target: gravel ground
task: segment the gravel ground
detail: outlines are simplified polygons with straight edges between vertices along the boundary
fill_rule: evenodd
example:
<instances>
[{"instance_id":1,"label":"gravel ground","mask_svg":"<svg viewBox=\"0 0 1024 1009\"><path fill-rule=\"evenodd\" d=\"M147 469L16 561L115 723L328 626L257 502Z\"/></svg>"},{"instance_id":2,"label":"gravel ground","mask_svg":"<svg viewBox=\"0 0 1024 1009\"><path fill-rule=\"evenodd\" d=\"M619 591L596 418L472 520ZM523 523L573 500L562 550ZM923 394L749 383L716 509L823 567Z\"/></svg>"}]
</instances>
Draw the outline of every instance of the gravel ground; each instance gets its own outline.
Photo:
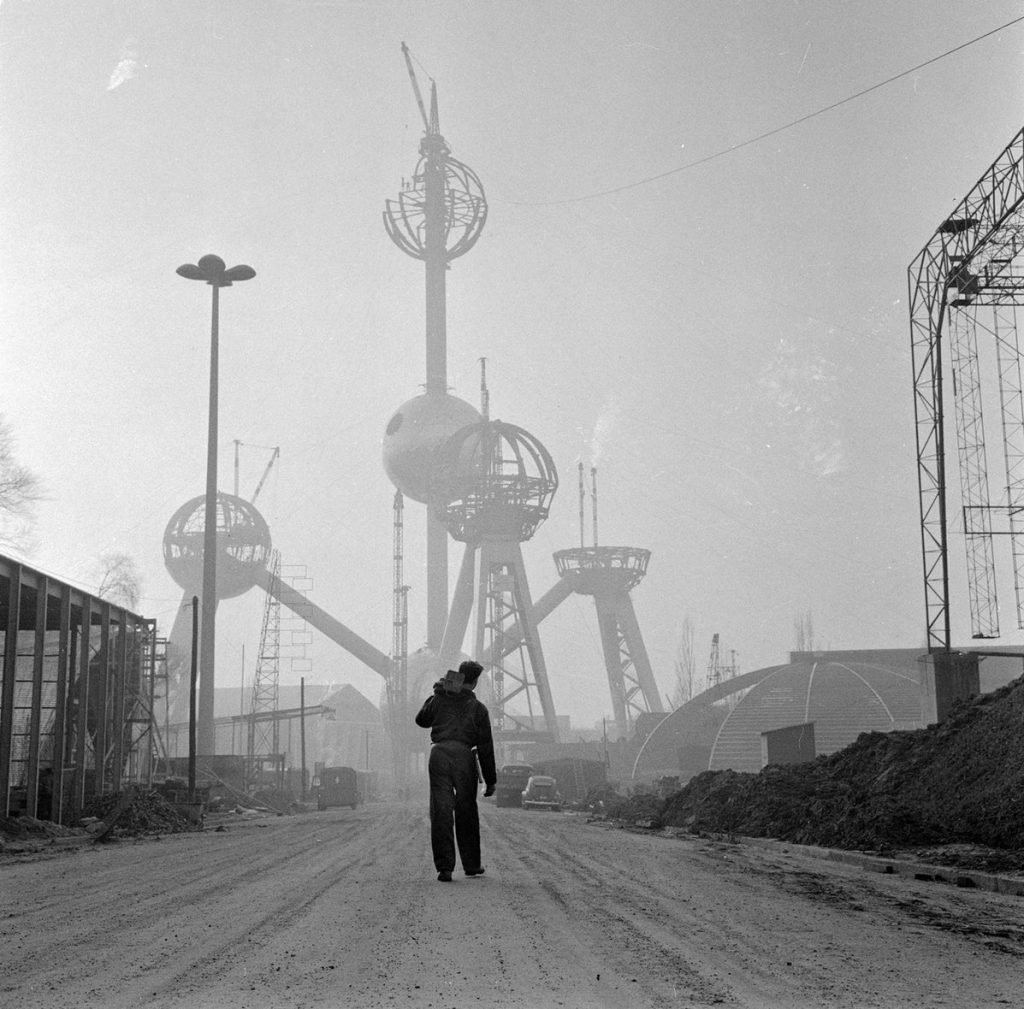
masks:
<instances>
[{"instance_id":1,"label":"gravel ground","mask_svg":"<svg viewBox=\"0 0 1024 1009\"><path fill-rule=\"evenodd\" d=\"M962 1007L1017 1006L1024 961L1023 900L887 875L811 858L797 848L774 850L616 829L575 816L482 807L486 876L438 884L430 860L424 800L274 818L225 818L222 829L0 858L0 941L4 950L0 1003L8 1009L33 1009L86 1004L119 1007L458 1007L660 1007L664 1006L799 1007Z\"/></svg>"}]
</instances>

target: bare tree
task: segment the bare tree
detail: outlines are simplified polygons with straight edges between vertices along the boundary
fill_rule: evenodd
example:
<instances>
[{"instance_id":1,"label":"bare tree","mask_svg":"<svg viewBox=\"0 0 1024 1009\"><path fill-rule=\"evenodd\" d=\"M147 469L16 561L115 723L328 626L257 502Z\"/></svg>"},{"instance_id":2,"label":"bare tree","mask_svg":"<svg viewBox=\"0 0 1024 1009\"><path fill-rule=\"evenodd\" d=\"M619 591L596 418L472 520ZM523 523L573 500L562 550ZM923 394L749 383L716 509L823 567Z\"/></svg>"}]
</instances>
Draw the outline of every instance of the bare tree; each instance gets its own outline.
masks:
<instances>
[{"instance_id":1,"label":"bare tree","mask_svg":"<svg viewBox=\"0 0 1024 1009\"><path fill-rule=\"evenodd\" d=\"M691 619L687 616L682 623L680 639L674 664L675 676L675 688L672 699L673 708L679 707L694 697L695 689L696 661L694 650L694 631Z\"/></svg>"},{"instance_id":2,"label":"bare tree","mask_svg":"<svg viewBox=\"0 0 1024 1009\"><path fill-rule=\"evenodd\" d=\"M16 459L14 451L14 438L12 430L4 417L0 414L0 545L28 552L32 549L31 536L35 519L35 504L44 497L41 482L34 473Z\"/></svg>"},{"instance_id":3,"label":"bare tree","mask_svg":"<svg viewBox=\"0 0 1024 1009\"><path fill-rule=\"evenodd\" d=\"M135 610L141 597L141 578L136 564L133 558L123 553L111 552L100 555L97 564L99 577L96 595L103 599L113 602L129 610Z\"/></svg>"}]
</instances>

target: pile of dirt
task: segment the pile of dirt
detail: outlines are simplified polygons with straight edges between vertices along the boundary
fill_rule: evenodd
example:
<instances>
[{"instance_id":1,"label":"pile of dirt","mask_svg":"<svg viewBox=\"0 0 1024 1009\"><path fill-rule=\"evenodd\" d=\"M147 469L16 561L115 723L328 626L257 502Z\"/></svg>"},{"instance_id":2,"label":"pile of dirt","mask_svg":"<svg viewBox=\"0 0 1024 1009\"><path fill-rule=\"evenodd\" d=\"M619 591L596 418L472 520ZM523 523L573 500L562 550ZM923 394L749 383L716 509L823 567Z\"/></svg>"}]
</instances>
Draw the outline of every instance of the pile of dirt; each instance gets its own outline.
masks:
<instances>
[{"instance_id":1,"label":"pile of dirt","mask_svg":"<svg viewBox=\"0 0 1024 1009\"><path fill-rule=\"evenodd\" d=\"M38 819L24 814L16 817L0 816L0 840L5 838L22 840L27 839L36 839L41 840L79 835L83 833L82 829L66 827L49 821Z\"/></svg>"},{"instance_id":2,"label":"pile of dirt","mask_svg":"<svg viewBox=\"0 0 1024 1009\"><path fill-rule=\"evenodd\" d=\"M288 791L268 787L257 790L247 800L255 806L265 808L279 815L289 815L303 811L305 807Z\"/></svg>"},{"instance_id":3,"label":"pile of dirt","mask_svg":"<svg viewBox=\"0 0 1024 1009\"><path fill-rule=\"evenodd\" d=\"M729 771L705 772L663 801L652 817L650 795L625 801L619 815L635 822L651 819L652 825L680 827L693 832L721 832L858 850L891 850L962 844L1004 851L1024 851L1024 677L995 692L960 705L943 723L915 731L863 734L848 748L804 764L766 767L759 775Z\"/></svg>"},{"instance_id":4,"label":"pile of dirt","mask_svg":"<svg viewBox=\"0 0 1024 1009\"><path fill-rule=\"evenodd\" d=\"M157 791L136 790L130 797L123 809L117 812L117 807L123 804L123 793L113 793L90 800L83 809L83 820L94 819L107 822L116 812L115 833L119 835L133 835L181 832L196 829L196 824L189 820L188 816Z\"/></svg>"}]
</instances>

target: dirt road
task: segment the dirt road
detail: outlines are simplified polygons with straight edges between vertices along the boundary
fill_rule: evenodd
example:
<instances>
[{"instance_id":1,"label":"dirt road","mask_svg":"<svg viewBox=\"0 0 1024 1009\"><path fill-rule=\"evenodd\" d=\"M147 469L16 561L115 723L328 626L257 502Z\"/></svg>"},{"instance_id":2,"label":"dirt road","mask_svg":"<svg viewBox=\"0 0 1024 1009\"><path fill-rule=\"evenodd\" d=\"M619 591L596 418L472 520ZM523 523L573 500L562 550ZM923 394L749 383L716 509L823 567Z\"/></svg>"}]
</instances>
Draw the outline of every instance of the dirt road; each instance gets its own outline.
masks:
<instances>
[{"instance_id":1,"label":"dirt road","mask_svg":"<svg viewBox=\"0 0 1024 1009\"><path fill-rule=\"evenodd\" d=\"M224 830L94 847L50 858L0 861L0 1005L10 1009L68 1006L242 1009L308 1007L625 1007L958 1007L1024 1005L1024 900L882 875L789 853L608 829L577 816L482 807L486 876L438 884L430 861L423 801L228 824Z\"/></svg>"}]
</instances>

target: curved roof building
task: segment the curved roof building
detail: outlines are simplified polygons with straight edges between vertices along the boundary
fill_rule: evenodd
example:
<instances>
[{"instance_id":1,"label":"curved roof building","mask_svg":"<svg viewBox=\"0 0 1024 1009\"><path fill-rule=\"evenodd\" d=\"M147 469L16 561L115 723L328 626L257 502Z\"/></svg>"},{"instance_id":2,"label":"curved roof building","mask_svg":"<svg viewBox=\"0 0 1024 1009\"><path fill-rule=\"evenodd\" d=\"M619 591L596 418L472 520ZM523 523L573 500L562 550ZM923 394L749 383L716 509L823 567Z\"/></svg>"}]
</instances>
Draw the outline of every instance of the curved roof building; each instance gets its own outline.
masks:
<instances>
[{"instance_id":1,"label":"curved roof building","mask_svg":"<svg viewBox=\"0 0 1024 1009\"><path fill-rule=\"evenodd\" d=\"M762 732L813 722L817 754L831 753L852 743L861 732L919 728L922 724L917 650L895 650L797 655L792 663L769 667L725 681L678 708L659 723L641 749L634 768L634 779L670 774L689 777L704 770L729 769L756 772L762 769Z\"/></svg>"}]
</instances>

